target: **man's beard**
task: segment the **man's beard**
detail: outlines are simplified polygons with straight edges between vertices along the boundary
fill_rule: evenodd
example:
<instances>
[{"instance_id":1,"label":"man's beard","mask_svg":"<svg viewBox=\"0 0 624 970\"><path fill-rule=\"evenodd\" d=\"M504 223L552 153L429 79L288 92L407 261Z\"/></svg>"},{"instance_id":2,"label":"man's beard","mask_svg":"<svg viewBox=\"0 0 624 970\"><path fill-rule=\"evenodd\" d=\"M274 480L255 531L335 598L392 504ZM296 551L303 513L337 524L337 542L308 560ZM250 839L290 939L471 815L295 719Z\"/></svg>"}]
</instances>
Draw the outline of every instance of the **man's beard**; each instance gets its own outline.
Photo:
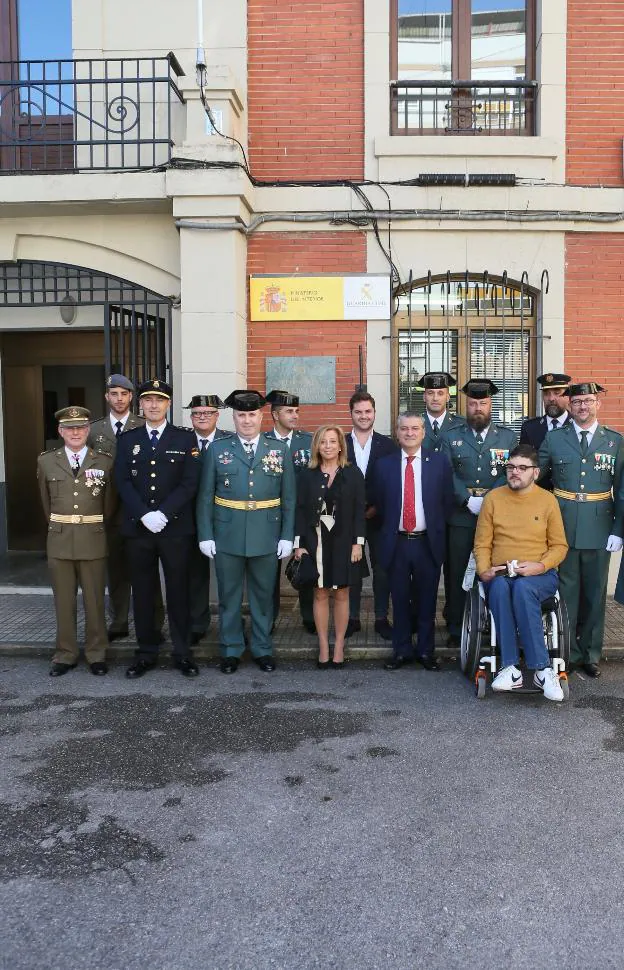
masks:
<instances>
[{"instance_id":1,"label":"man's beard","mask_svg":"<svg viewBox=\"0 0 624 970\"><path fill-rule=\"evenodd\" d=\"M553 401L549 401L545 406L545 413L548 417L553 418L558 418L565 413L566 409L559 404L560 403Z\"/></svg>"},{"instance_id":2,"label":"man's beard","mask_svg":"<svg viewBox=\"0 0 624 970\"><path fill-rule=\"evenodd\" d=\"M479 433L483 431L490 423L491 419L491 415L476 414L472 416L467 417L468 426Z\"/></svg>"}]
</instances>

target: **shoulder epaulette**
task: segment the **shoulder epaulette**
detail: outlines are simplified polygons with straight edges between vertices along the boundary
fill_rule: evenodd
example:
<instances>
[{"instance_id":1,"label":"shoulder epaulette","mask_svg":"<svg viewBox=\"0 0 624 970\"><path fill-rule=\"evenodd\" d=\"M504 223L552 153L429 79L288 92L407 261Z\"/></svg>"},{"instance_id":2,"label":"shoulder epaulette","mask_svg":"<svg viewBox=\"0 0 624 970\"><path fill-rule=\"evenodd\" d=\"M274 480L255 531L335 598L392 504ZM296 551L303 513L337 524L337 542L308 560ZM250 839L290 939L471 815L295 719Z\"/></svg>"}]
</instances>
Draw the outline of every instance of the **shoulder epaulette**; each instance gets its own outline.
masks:
<instances>
[{"instance_id":1,"label":"shoulder epaulette","mask_svg":"<svg viewBox=\"0 0 624 970\"><path fill-rule=\"evenodd\" d=\"M52 454L56 452L59 452L63 449L58 449L58 447L53 447L49 449L47 449L39 453L39 457L40 457L47 454Z\"/></svg>"},{"instance_id":2,"label":"shoulder epaulette","mask_svg":"<svg viewBox=\"0 0 624 970\"><path fill-rule=\"evenodd\" d=\"M608 431L609 433L617 435L619 437L623 437L622 432L618 431L617 430L605 425L602 425L603 430Z\"/></svg>"}]
</instances>

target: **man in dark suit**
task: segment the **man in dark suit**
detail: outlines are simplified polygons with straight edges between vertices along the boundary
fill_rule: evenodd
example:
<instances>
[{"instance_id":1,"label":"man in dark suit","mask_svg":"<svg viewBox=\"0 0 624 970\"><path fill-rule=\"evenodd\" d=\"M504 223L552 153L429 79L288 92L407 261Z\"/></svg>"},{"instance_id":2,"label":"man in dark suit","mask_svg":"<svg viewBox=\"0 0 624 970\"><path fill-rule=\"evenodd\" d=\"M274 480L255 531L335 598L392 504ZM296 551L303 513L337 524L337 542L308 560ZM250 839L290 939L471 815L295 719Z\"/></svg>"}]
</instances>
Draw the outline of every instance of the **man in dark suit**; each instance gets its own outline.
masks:
<instances>
[{"instance_id":1,"label":"man in dark suit","mask_svg":"<svg viewBox=\"0 0 624 970\"><path fill-rule=\"evenodd\" d=\"M211 622L210 605L210 575L211 567L210 560L201 553L198 546L194 543L191 557L190 578L191 646L196 645L207 632ZM203 468L209 448L214 441L228 435L217 427L219 412L225 405L217 395L210 395L194 395L186 409L190 409L190 417L199 450L200 463Z\"/></svg>"},{"instance_id":2,"label":"man in dark suit","mask_svg":"<svg viewBox=\"0 0 624 970\"><path fill-rule=\"evenodd\" d=\"M388 621L390 594L387 576L378 558L378 541L380 524L371 490L376 462L383 457L398 451L395 443L388 437L374 431L375 411L375 399L366 391L356 391L352 396L349 403L352 421L352 431L346 435L348 461L359 467L365 479L366 493L366 540L369 551L373 584L375 623L375 632L386 640L392 640L392 628ZM361 630L360 611L362 581L350 587L350 618L345 636L348 637Z\"/></svg>"},{"instance_id":3,"label":"man in dark suit","mask_svg":"<svg viewBox=\"0 0 624 970\"><path fill-rule=\"evenodd\" d=\"M454 501L452 471L448 456L422 448L425 430L423 416L406 413L399 416L397 423L397 436L401 450L378 461L374 471L373 492L381 524L378 546L379 560L388 573L393 605L393 657L383 665L392 671L415 659L412 641L412 621L417 620L417 644L416 659L428 670L438 670L438 664L433 655L436 606L440 572L445 555L446 541L446 523L452 513Z\"/></svg>"},{"instance_id":4,"label":"man in dark suit","mask_svg":"<svg viewBox=\"0 0 624 970\"><path fill-rule=\"evenodd\" d=\"M546 433L561 427L569 421L568 399L565 393L571 379L569 375L558 373L548 373L537 377L537 383L541 386L544 415L525 420L522 425L520 435L520 444L529 444L538 452Z\"/></svg>"},{"instance_id":5,"label":"man in dark suit","mask_svg":"<svg viewBox=\"0 0 624 970\"><path fill-rule=\"evenodd\" d=\"M123 506L122 534L126 537L134 604L134 615L138 646L135 661L125 673L131 679L142 676L157 663L159 637L154 628L154 593L160 562L164 572L167 609L175 665L185 677L196 676L199 672L190 652L189 565L195 533L194 502L199 483L200 463L196 439L191 430L170 425L166 417L172 394L171 385L155 378L140 385L139 394L147 424L121 435L118 442L115 470L117 485Z\"/></svg>"}]
</instances>

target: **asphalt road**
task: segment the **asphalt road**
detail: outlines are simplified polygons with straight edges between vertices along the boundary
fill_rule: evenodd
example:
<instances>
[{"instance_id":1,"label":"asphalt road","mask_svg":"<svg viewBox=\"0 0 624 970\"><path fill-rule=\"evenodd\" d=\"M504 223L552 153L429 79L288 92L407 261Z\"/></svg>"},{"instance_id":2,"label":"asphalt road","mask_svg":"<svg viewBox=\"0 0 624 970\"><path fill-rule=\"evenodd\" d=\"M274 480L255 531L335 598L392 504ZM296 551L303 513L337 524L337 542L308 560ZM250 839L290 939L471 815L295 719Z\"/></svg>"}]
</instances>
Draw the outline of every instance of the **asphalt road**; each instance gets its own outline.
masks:
<instances>
[{"instance_id":1,"label":"asphalt road","mask_svg":"<svg viewBox=\"0 0 624 970\"><path fill-rule=\"evenodd\" d=\"M595 683L573 675L570 702L557 706L536 695L477 698L453 665L436 674L413 668L395 672L353 664L340 672L283 664L273 676L246 665L232 678L205 667L199 680L186 681L175 671L161 669L130 683L119 666L103 681L82 668L52 682L42 659L1 658L0 665L0 966L5 970L247 970L317 968L408 970L415 968L622 968L624 964L624 664L604 664L604 677Z\"/></svg>"}]
</instances>

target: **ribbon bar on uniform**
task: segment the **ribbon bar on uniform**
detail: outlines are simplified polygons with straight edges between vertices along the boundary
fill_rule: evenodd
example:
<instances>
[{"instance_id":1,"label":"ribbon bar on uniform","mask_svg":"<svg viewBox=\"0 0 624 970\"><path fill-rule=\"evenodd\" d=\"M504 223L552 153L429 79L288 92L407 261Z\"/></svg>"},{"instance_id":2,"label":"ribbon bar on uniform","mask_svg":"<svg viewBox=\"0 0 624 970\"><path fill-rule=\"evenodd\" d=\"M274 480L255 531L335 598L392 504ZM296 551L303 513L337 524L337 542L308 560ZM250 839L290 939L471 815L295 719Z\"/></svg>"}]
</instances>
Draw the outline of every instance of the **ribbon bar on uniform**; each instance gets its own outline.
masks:
<instances>
[{"instance_id":1,"label":"ribbon bar on uniform","mask_svg":"<svg viewBox=\"0 0 624 970\"><path fill-rule=\"evenodd\" d=\"M592 502L608 500L612 497L611 491L596 493L592 493L572 492L556 488L553 489L554 495L560 498L567 500L581 502Z\"/></svg>"},{"instance_id":2,"label":"ribbon bar on uniform","mask_svg":"<svg viewBox=\"0 0 624 970\"><path fill-rule=\"evenodd\" d=\"M279 507L282 503L280 498L265 500L251 500L247 501L237 500L230 500L216 496L214 500L216 505L228 508L239 510L249 511Z\"/></svg>"},{"instance_id":3,"label":"ribbon bar on uniform","mask_svg":"<svg viewBox=\"0 0 624 970\"><path fill-rule=\"evenodd\" d=\"M54 513L50 513L50 521L65 524L91 524L102 523L104 519L103 514L95 515L84 515L78 514L66 515Z\"/></svg>"}]
</instances>

